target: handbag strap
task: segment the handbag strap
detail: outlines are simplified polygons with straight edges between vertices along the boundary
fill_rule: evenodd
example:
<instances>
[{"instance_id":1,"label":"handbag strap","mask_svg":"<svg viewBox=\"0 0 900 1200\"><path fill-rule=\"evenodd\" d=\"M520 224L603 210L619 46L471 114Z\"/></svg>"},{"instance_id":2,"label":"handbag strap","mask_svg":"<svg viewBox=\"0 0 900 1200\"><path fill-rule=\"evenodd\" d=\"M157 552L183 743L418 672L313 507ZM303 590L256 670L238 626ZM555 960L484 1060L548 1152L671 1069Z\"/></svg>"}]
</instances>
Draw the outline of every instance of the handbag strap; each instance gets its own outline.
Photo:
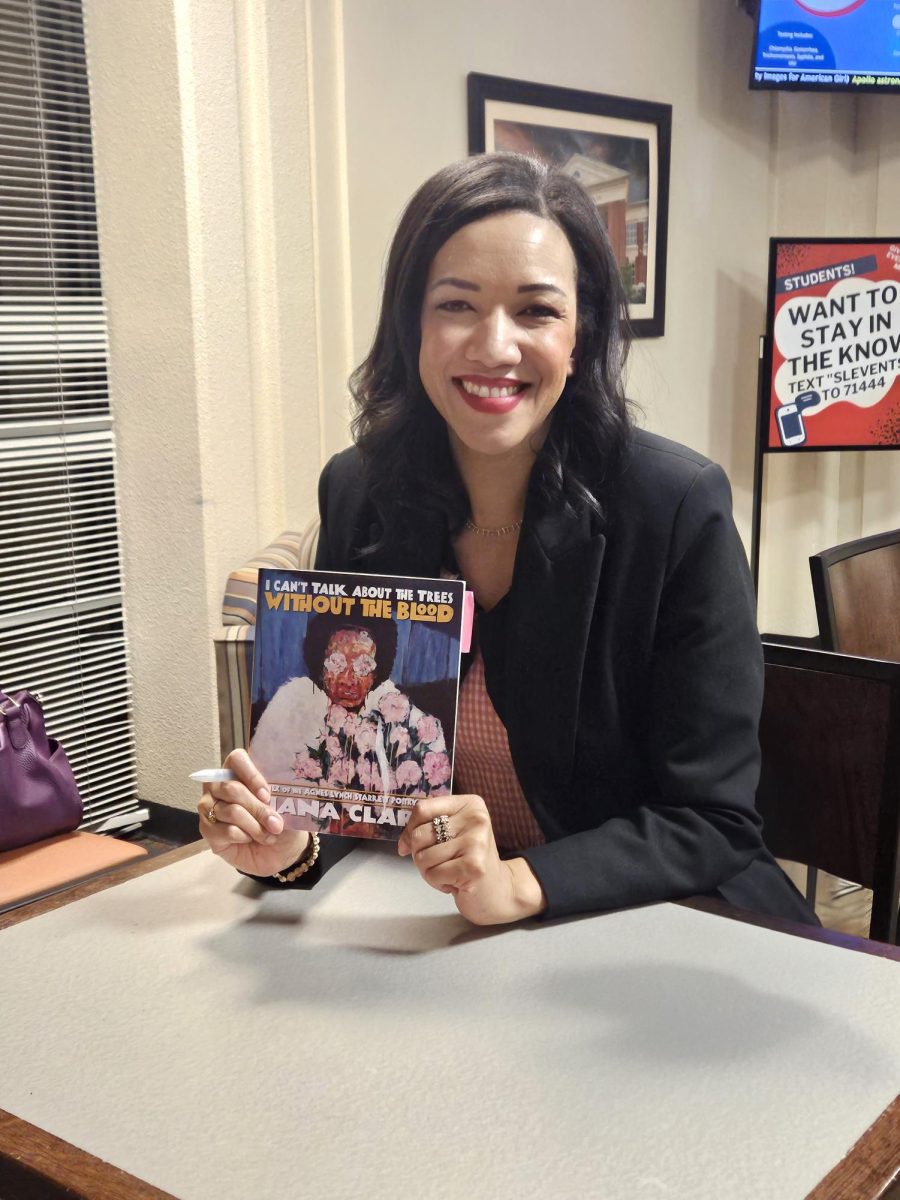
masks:
<instances>
[{"instance_id":1,"label":"handbag strap","mask_svg":"<svg viewBox=\"0 0 900 1200\"><path fill-rule=\"evenodd\" d=\"M5 693L0 690L0 714L5 720L11 744L16 750L22 750L29 741L28 721L26 709ZM12 707L7 708L7 704Z\"/></svg>"}]
</instances>

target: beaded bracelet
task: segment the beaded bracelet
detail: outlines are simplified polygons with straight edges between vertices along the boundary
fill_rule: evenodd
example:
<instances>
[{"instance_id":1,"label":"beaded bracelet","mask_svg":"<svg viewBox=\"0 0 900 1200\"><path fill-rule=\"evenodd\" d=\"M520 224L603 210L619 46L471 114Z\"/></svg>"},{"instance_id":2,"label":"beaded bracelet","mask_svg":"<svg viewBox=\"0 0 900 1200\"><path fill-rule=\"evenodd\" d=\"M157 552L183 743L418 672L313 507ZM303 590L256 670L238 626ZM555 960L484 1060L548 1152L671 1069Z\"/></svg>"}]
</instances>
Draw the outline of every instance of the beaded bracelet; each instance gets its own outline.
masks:
<instances>
[{"instance_id":1,"label":"beaded bracelet","mask_svg":"<svg viewBox=\"0 0 900 1200\"><path fill-rule=\"evenodd\" d=\"M294 881L310 870L317 860L320 849L320 840L318 834L312 833L308 844L301 856L293 866L284 872L274 872L272 877L281 883L289 883Z\"/></svg>"}]
</instances>

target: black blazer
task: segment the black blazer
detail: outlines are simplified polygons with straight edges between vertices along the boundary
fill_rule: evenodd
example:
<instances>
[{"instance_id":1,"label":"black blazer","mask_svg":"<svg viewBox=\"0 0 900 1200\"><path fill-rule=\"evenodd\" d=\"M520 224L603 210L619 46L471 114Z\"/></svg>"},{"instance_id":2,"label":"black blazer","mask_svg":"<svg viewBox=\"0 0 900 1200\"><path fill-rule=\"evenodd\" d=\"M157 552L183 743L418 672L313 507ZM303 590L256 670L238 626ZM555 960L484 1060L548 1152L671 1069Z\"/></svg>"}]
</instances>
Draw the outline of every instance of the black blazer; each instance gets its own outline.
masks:
<instances>
[{"instance_id":1,"label":"black blazer","mask_svg":"<svg viewBox=\"0 0 900 1200\"><path fill-rule=\"evenodd\" d=\"M547 841L523 853L544 888L550 917L671 899L701 893L716 895L740 906L808 922L816 919L764 847L754 798L759 772L758 724L763 686L762 658L747 561L731 516L730 484L720 468L685 447L638 430L626 468L608 501L605 518L545 513L529 495L510 593L499 607L479 619L487 689L508 731L511 754L522 788ZM358 454L353 447L332 458L321 475L319 490L321 525L316 564L319 569L437 577L446 560L447 532L443 519L423 512L413 550L358 553L379 532Z\"/></svg>"}]
</instances>

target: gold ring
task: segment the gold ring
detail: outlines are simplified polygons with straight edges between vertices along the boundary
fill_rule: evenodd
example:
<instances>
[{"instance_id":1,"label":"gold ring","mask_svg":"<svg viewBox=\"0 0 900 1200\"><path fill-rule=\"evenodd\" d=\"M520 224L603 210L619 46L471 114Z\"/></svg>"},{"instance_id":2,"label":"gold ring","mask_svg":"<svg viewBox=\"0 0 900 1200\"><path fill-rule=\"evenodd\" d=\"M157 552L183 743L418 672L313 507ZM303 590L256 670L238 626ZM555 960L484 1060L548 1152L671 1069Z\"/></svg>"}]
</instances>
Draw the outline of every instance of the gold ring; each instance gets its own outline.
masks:
<instances>
[{"instance_id":1,"label":"gold ring","mask_svg":"<svg viewBox=\"0 0 900 1200\"><path fill-rule=\"evenodd\" d=\"M217 823L218 819L215 814L215 807L219 800L214 800L212 804L206 812L206 817L209 823Z\"/></svg>"},{"instance_id":2,"label":"gold ring","mask_svg":"<svg viewBox=\"0 0 900 1200\"><path fill-rule=\"evenodd\" d=\"M437 844L442 844L451 840L452 836L449 827L449 815L441 815L433 818L432 823Z\"/></svg>"}]
</instances>

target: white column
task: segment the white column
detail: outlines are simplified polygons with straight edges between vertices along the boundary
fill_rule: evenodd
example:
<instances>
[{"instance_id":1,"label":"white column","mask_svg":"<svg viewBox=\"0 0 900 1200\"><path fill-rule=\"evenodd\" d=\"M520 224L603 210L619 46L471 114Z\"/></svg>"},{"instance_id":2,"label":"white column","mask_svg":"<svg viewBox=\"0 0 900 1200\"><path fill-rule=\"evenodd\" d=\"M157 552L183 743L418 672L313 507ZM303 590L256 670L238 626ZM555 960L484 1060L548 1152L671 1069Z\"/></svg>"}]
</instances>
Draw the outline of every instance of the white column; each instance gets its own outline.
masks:
<instances>
[{"instance_id":1,"label":"white column","mask_svg":"<svg viewBox=\"0 0 900 1200\"><path fill-rule=\"evenodd\" d=\"M118 438L126 603L133 681L140 797L190 807L196 799L187 772L216 760L218 743L212 633L218 627L226 575L285 527L303 526L312 514L321 450L308 105L306 5L299 0L145 0L138 5L84 0L94 121L102 263L110 316L111 394Z\"/></svg>"}]
</instances>

